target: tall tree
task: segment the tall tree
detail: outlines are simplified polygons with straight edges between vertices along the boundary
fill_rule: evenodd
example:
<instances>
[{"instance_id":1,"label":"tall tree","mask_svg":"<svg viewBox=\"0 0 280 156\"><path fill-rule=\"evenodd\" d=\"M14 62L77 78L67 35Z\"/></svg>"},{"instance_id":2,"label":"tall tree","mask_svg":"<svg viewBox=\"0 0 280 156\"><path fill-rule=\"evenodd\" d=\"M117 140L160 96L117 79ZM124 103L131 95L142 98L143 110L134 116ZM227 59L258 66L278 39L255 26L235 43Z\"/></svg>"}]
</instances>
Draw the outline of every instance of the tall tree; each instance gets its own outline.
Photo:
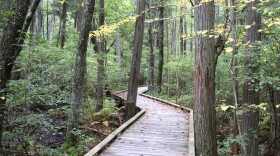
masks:
<instances>
[{"instance_id":1,"label":"tall tree","mask_svg":"<svg viewBox=\"0 0 280 156\"><path fill-rule=\"evenodd\" d=\"M230 6L232 7L231 12L231 25L233 42L232 49L232 54L231 67L232 71L231 71L233 79L233 98L236 109L237 107L239 94L238 93L238 77L237 58L237 45L236 47L237 39L237 28L236 30L237 22L237 10L235 6L235 0L230 0ZM233 132L233 136L235 139L239 132L237 115L237 113L235 109L234 116L234 123ZM234 154L238 154L239 148L237 142L234 142L232 146L232 153Z\"/></svg>"},{"instance_id":2,"label":"tall tree","mask_svg":"<svg viewBox=\"0 0 280 156\"><path fill-rule=\"evenodd\" d=\"M152 23L149 23L148 33L149 47L149 65L148 76L149 74L148 79L148 87L149 91L153 91L154 89L154 44L153 39L154 41L153 34L154 34L153 31L154 22L150 22ZM151 0L147 3L148 5L148 10L147 14L148 18L150 18L152 21L154 17L154 11L151 9L152 3L153 5L152 0Z\"/></svg>"},{"instance_id":3,"label":"tall tree","mask_svg":"<svg viewBox=\"0 0 280 156\"><path fill-rule=\"evenodd\" d=\"M158 41L159 52L158 61L158 67L157 84L157 88L159 93L161 92L162 82L163 67L164 57L164 47L163 43L164 39L164 8L164 0L160 0L159 13L159 24Z\"/></svg>"},{"instance_id":4,"label":"tall tree","mask_svg":"<svg viewBox=\"0 0 280 156\"><path fill-rule=\"evenodd\" d=\"M135 30L134 41L133 52L131 64L129 81L128 88L128 92L126 104L125 109L125 116L126 120L128 120L135 115L136 109L136 102L137 92L139 80L140 66L142 50L143 41L144 33L144 29L145 11L144 13L146 1L142 0L137 0L136 3L137 7L137 11L136 12L138 16L136 20Z\"/></svg>"},{"instance_id":5,"label":"tall tree","mask_svg":"<svg viewBox=\"0 0 280 156\"><path fill-rule=\"evenodd\" d=\"M195 143L196 155L217 156L216 128L215 96L215 71L218 54L215 48L215 38L209 35L213 35L211 31L214 29L215 9L214 0L207 1L199 0L195 0L195 31L197 32L196 36L195 49L195 73L194 80L195 92L194 115L195 139ZM199 32L207 30L207 33L203 35Z\"/></svg>"},{"instance_id":6,"label":"tall tree","mask_svg":"<svg viewBox=\"0 0 280 156\"><path fill-rule=\"evenodd\" d=\"M255 90L258 86L258 80L253 77L254 72L256 72L258 68L250 66L253 60L252 57L252 52L257 53L258 51L257 46L254 46L255 42L261 40L260 34L258 31L261 27L261 17L255 8L259 1L260 0L255 0L248 3L247 2L246 20L245 18L246 25L251 25L251 27L246 30L246 41L249 42L252 47L248 46L247 56L245 59L245 65L243 73L246 79L243 85L243 105L244 111L241 117L240 129L240 133L246 137L246 143L241 150L241 154L253 156L258 155L258 130L259 114L258 110L248 107L249 105L254 104L259 104L259 93Z\"/></svg>"},{"instance_id":7,"label":"tall tree","mask_svg":"<svg viewBox=\"0 0 280 156\"><path fill-rule=\"evenodd\" d=\"M75 23L74 21L75 27L76 27L78 32L80 32L81 28L81 26L82 20L81 22L83 15L83 11L84 7L83 6L84 0L76 0L77 10L75 14Z\"/></svg>"},{"instance_id":8,"label":"tall tree","mask_svg":"<svg viewBox=\"0 0 280 156\"><path fill-rule=\"evenodd\" d=\"M60 46L63 50L65 44L66 34L66 28L67 12L67 2L64 2L62 5L62 9L60 23L61 21L60 26Z\"/></svg>"},{"instance_id":9,"label":"tall tree","mask_svg":"<svg viewBox=\"0 0 280 156\"><path fill-rule=\"evenodd\" d=\"M5 27L1 38L0 49L0 98L0 153L3 153L2 138L4 117L6 109L5 102L6 102L7 88L8 81L11 79L11 74L14 64L14 62L20 53L22 49L22 45L24 42L26 34L35 12L41 0L34 0L30 7L31 0L16 0L13 6L13 10L14 14L10 16Z\"/></svg>"},{"instance_id":10,"label":"tall tree","mask_svg":"<svg viewBox=\"0 0 280 156\"><path fill-rule=\"evenodd\" d=\"M78 138L77 137L74 133L75 130L78 129L78 125L80 114L80 107L84 100L83 100L86 81L85 75L86 73L86 56L87 48L89 33L91 29L91 25L93 16L95 1L96 0L88 0L86 6L86 10L83 18L82 27L79 37L79 41L77 49L76 57L76 61L74 71L74 79L72 95L72 99L70 113L68 121L67 139L70 143L74 144L78 142Z\"/></svg>"},{"instance_id":11,"label":"tall tree","mask_svg":"<svg viewBox=\"0 0 280 156\"><path fill-rule=\"evenodd\" d=\"M104 39L104 35L102 35L97 41L97 46L98 50L97 52L98 56L97 60L98 64L97 79L97 102L96 111L100 111L103 107L103 90L104 68L104 60L105 50ZM99 0L99 27L102 27L105 23L104 3L104 0Z\"/></svg>"}]
</instances>

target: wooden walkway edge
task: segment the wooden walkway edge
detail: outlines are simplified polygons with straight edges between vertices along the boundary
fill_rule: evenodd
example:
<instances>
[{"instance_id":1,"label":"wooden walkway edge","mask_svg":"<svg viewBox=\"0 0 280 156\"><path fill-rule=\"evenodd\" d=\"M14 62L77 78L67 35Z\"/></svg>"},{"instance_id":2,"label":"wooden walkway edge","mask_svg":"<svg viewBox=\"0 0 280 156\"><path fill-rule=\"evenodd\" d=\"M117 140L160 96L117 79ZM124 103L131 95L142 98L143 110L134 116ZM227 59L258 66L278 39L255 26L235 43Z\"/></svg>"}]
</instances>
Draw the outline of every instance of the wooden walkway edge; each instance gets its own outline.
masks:
<instances>
[{"instance_id":1,"label":"wooden walkway edge","mask_svg":"<svg viewBox=\"0 0 280 156\"><path fill-rule=\"evenodd\" d=\"M141 111L137 113L134 117L127 121L123 124L117 129L108 136L101 142L97 145L91 150L86 154L84 155L87 156L93 156L99 154L99 152L100 152L115 139L116 139L118 135L119 135L123 132L136 121L145 113L145 110L141 110Z\"/></svg>"}]
</instances>

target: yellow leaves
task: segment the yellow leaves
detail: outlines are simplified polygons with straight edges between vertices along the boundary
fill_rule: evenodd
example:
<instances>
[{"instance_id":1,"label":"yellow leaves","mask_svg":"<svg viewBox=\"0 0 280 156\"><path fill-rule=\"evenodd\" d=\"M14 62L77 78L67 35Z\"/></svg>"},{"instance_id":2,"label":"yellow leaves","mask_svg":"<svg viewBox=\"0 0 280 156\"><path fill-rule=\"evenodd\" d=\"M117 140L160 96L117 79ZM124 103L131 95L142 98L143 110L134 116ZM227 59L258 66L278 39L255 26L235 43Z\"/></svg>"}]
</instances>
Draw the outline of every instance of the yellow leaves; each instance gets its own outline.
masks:
<instances>
[{"instance_id":1,"label":"yellow leaves","mask_svg":"<svg viewBox=\"0 0 280 156\"><path fill-rule=\"evenodd\" d=\"M225 47L225 52L230 53L234 50L233 49L232 47L227 47L226 49Z\"/></svg>"},{"instance_id":2,"label":"yellow leaves","mask_svg":"<svg viewBox=\"0 0 280 156\"><path fill-rule=\"evenodd\" d=\"M251 28L251 25L245 25L245 29L247 29Z\"/></svg>"},{"instance_id":3,"label":"yellow leaves","mask_svg":"<svg viewBox=\"0 0 280 156\"><path fill-rule=\"evenodd\" d=\"M280 104L279 104L275 106L277 107L275 108L280 108Z\"/></svg>"},{"instance_id":4,"label":"yellow leaves","mask_svg":"<svg viewBox=\"0 0 280 156\"><path fill-rule=\"evenodd\" d=\"M0 99L5 100L5 97L3 96L1 97L0 98Z\"/></svg>"},{"instance_id":5,"label":"yellow leaves","mask_svg":"<svg viewBox=\"0 0 280 156\"><path fill-rule=\"evenodd\" d=\"M222 33L224 30L224 25L222 24L220 24L216 26L215 31L215 32Z\"/></svg>"},{"instance_id":6,"label":"yellow leaves","mask_svg":"<svg viewBox=\"0 0 280 156\"><path fill-rule=\"evenodd\" d=\"M63 4L67 1L65 0L59 0L60 3Z\"/></svg>"},{"instance_id":7,"label":"yellow leaves","mask_svg":"<svg viewBox=\"0 0 280 156\"><path fill-rule=\"evenodd\" d=\"M226 105L224 104L219 106L222 111L225 111L229 109L230 108L236 109L235 108L235 107L230 105Z\"/></svg>"},{"instance_id":8,"label":"yellow leaves","mask_svg":"<svg viewBox=\"0 0 280 156\"><path fill-rule=\"evenodd\" d=\"M104 25L99 28L99 30L90 32L90 38L94 37L94 36L98 39L96 40L100 40L111 34L111 33L122 25L129 22L134 21L136 21L136 18L139 16L132 16L118 23L111 25Z\"/></svg>"}]
</instances>

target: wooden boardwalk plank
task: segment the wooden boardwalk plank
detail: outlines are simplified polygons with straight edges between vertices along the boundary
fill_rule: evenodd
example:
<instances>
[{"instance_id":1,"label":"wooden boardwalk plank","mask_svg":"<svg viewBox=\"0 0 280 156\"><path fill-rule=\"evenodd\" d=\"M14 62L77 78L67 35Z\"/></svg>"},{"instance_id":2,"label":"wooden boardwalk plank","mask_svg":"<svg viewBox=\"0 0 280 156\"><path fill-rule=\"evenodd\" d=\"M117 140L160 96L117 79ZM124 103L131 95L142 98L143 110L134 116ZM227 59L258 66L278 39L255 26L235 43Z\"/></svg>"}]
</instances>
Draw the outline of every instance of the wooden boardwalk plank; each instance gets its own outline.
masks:
<instances>
[{"instance_id":1,"label":"wooden boardwalk plank","mask_svg":"<svg viewBox=\"0 0 280 156\"><path fill-rule=\"evenodd\" d=\"M190 121L189 121L190 113L187 112L169 105L164 104L157 100L152 99L148 97L138 95L137 100L137 106L146 111L146 113L131 126L125 131L114 141L100 153L101 156L165 156L186 156L191 155L189 152L189 147L195 145L189 145L190 140L189 136L193 136L189 134ZM120 92L118 95L125 99L126 97L126 92ZM142 87L137 91L140 93L147 89L146 87Z\"/></svg>"}]
</instances>

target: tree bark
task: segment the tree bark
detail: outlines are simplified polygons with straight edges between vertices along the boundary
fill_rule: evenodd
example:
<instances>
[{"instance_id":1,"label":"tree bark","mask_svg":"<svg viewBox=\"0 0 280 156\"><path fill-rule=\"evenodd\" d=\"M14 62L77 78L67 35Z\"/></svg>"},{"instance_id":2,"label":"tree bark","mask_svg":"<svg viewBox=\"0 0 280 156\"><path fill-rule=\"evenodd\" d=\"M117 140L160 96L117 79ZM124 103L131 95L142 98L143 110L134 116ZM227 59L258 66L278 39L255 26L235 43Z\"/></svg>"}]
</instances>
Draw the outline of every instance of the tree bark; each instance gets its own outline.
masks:
<instances>
[{"instance_id":1,"label":"tree bark","mask_svg":"<svg viewBox=\"0 0 280 156\"><path fill-rule=\"evenodd\" d=\"M72 132L78 129L78 125L80 116L80 107L84 101L84 95L86 80L85 76L86 74L86 56L89 33L91 29L91 25L93 16L95 1L96 0L88 0L86 10L83 18L82 27L79 37L79 41L76 56L76 61L74 71L74 79L72 95L72 100L68 124L67 135L67 139L71 144L75 144L79 141L78 140L77 136Z\"/></svg>"},{"instance_id":2,"label":"tree bark","mask_svg":"<svg viewBox=\"0 0 280 156\"><path fill-rule=\"evenodd\" d=\"M11 77L11 73L13 68L14 62L22 49L22 45L25 39L25 35L31 22L37 7L41 0L34 0L31 6L30 5L31 1L29 0L17 0L14 4L13 10L14 14L10 16L2 34L0 46L0 98L0 153L3 153L2 139L3 127L4 116L6 109L5 105L7 92L7 84Z\"/></svg>"},{"instance_id":3,"label":"tree bark","mask_svg":"<svg viewBox=\"0 0 280 156\"><path fill-rule=\"evenodd\" d=\"M82 4L84 0L76 0L77 7L76 16L76 20L75 18L76 23L76 27L78 32L80 32L81 28L81 25L82 21L81 20L83 16L83 5Z\"/></svg>"},{"instance_id":4,"label":"tree bark","mask_svg":"<svg viewBox=\"0 0 280 156\"><path fill-rule=\"evenodd\" d=\"M115 40L115 49L116 57L116 61L119 66L121 65L121 40L119 32L117 35L116 33Z\"/></svg>"},{"instance_id":5,"label":"tree bark","mask_svg":"<svg viewBox=\"0 0 280 156\"><path fill-rule=\"evenodd\" d=\"M259 104L259 92L255 90L258 84L258 80L252 77L252 73L256 72L258 68L255 68L250 65L252 63L252 59L249 55L245 59L244 76L251 79L244 80L243 89L243 107L244 111L241 117L240 129L240 133L246 137L246 144L241 150L241 154L250 156L254 156L258 155L258 128L259 114L258 109L248 108L249 105L254 104ZM246 25L251 25L251 27L246 30L246 41L252 44L257 41L261 39L260 33L257 32L261 27L261 17L259 13L257 13L256 9L252 9L259 3L259 0L257 0L247 3L246 20L245 18ZM257 47L249 48L248 49L247 55L252 52L258 52Z\"/></svg>"},{"instance_id":6,"label":"tree bark","mask_svg":"<svg viewBox=\"0 0 280 156\"><path fill-rule=\"evenodd\" d=\"M49 40L49 36L50 38L49 33L49 1L47 0L46 3L46 34L47 40Z\"/></svg>"},{"instance_id":7,"label":"tree bark","mask_svg":"<svg viewBox=\"0 0 280 156\"><path fill-rule=\"evenodd\" d=\"M98 67L97 76L97 100L96 111L100 111L103 107L103 91L104 81L103 83L104 75L104 60L105 50L104 39L105 41L103 34L100 39L97 40L98 55L97 58ZM99 3L100 10L99 11L99 27L103 26L105 23L104 3L104 0L100 0Z\"/></svg>"},{"instance_id":8,"label":"tree bark","mask_svg":"<svg viewBox=\"0 0 280 156\"><path fill-rule=\"evenodd\" d=\"M152 23L149 23L148 33L149 47L149 62L148 79L148 88L151 93L154 89L154 46L153 39L154 41L153 34L154 36L153 30L154 22L150 22ZM152 0L151 0L147 3L148 5L148 12L147 11L148 17L149 19L153 20L154 17L153 12L155 11L151 10L149 10L150 9L152 4Z\"/></svg>"},{"instance_id":9,"label":"tree bark","mask_svg":"<svg viewBox=\"0 0 280 156\"><path fill-rule=\"evenodd\" d=\"M55 12L56 14L55 3L54 1L52 5L51 18L49 22L49 35L51 40L55 39L54 38L55 23L56 21L56 16Z\"/></svg>"},{"instance_id":10,"label":"tree bark","mask_svg":"<svg viewBox=\"0 0 280 156\"><path fill-rule=\"evenodd\" d=\"M61 20L61 25L60 32L61 30L60 34L61 32L60 37L60 45L61 49L63 49L65 45L66 35L66 28L67 12L67 4L65 1L62 5Z\"/></svg>"},{"instance_id":11,"label":"tree bark","mask_svg":"<svg viewBox=\"0 0 280 156\"><path fill-rule=\"evenodd\" d=\"M280 149L280 107L277 108L276 105L280 105L280 90L276 90L274 93L274 100L275 112L272 118L273 118L272 121L274 125L272 127L273 130L272 131L273 139L272 140L274 141L273 145L272 145L275 152L278 151L279 153Z\"/></svg>"},{"instance_id":12,"label":"tree bark","mask_svg":"<svg viewBox=\"0 0 280 156\"><path fill-rule=\"evenodd\" d=\"M159 20L160 18L159 25L158 42L159 49L158 64L158 68L157 83L157 87L158 93L161 93L162 83L163 66L164 58L164 47L163 43L164 39L164 19L163 21L164 15L164 0L162 0L160 1L159 14Z\"/></svg>"},{"instance_id":13,"label":"tree bark","mask_svg":"<svg viewBox=\"0 0 280 156\"><path fill-rule=\"evenodd\" d=\"M42 32L43 18L42 8L41 5L42 5L41 3L38 7L37 14L37 22L36 33L36 37L39 37L41 40L42 36Z\"/></svg>"},{"instance_id":14,"label":"tree bark","mask_svg":"<svg viewBox=\"0 0 280 156\"><path fill-rule=\"evenodd\" d=\"M195 7L195 31L197 32L201 31L208 30L205 35L200 34L196 34L195 57L195 74L194 78L195 94L194 113L195 143L196 155L211 156L217 156L216 127L215 97L215 70L217 59L217 54L215 48L215 41L214 37L209 37L209 35L213 35L210 31L214 29L215 9L214 1L207 1L200 3L203 0L195 0L195 5L198 7Z\"/></svg>"},{"instance_id":15,"label":"tree bark","mask_svg":"<svg viewBox=\"0 0 280 156\"><path fill-rule=\"evenodd\" d=\"M132 59L131 63L130 74L129 82L128 87L128 92L126 104L125 109L125 116L126 120L128 120L135 115L136 109L136 102L138 85L139 81L140 65L141 59L142 49L144 34L144 29L145 11L144 13L146 1L142 0L137 0L137 9L136 13L139 15L136 20L135 30L134 43Z\"/></svg>"},{"instance_id":16,"label":"tree bark","mask_svg":"<svg viewBox=\"0 0 280 156\"><path fill-rule=\"evenodd\" d=\"M239 98L238 89L238 71L237 64L238 66L237 57L237 53L238 53L236 45L237 41L236 43L237 37L236 39L237 31L236 27L237 25L237 10L235 7L235 0L230 0L230 6L232 7L231 12L231 26L233 42L232 49L233 47L232 55L231 66L232 72L233 86L233 99L235 106L236 110L238 107L238 96ZM234 114L234 120L233 133L233 137L236 138L236 137L239 133L238 122L238 117L235 109ZM237 142L234 142L232 146L232 154L236 154L236 156L239 152L239 147Z\"/></svg>"}]
</instances>

